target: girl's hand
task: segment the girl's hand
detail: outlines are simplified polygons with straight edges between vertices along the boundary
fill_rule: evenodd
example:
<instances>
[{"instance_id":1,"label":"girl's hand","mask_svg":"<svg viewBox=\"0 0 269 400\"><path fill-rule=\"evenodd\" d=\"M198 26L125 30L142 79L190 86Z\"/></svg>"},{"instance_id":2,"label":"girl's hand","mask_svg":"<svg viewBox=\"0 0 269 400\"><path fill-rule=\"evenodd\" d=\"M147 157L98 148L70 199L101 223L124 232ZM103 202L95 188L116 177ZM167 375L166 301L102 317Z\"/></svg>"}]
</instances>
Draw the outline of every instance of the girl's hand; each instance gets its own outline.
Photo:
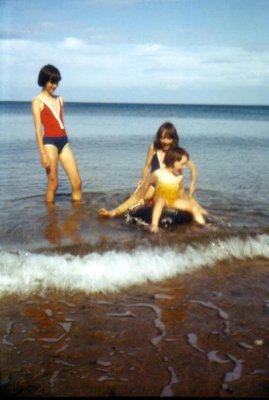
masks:
<instances>
[{"instance_id":1,"label":"girl's hand","mask_svg":"<svg viewBox=\"0 0 269 400\"><path fill-rule=\"evenodd\" d=\"M46 154L45 154L41 156L41 163L42 167L47 168L50 166L49 160Z\"/></svg>"}]
</instances>

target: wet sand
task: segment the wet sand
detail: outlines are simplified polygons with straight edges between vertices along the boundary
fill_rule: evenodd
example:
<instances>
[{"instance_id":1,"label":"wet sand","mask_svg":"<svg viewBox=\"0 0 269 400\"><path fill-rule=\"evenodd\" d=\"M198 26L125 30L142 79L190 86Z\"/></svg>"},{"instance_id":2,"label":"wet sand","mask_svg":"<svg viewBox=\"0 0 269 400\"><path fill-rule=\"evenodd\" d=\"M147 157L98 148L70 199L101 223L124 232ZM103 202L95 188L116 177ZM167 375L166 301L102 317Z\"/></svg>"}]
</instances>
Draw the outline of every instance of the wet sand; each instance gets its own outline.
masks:
<instances>
[{"instance_id":1,"label":"wet sand","mask_svg":"<svg viewBox=\"0 0 269 400\"><path fill-rule=\"evenodd\" d=\"M69 294L53 291L23 298L5 297L1 299L0 395L31 396L83 396L88 397L113 396L246 397L269 397L269 270L268 261L261 259L234 263L225 263L160 283L149 283L142 286L130 288L115 294L86 295L81 293Z\"/></svg>"}]
</instances>

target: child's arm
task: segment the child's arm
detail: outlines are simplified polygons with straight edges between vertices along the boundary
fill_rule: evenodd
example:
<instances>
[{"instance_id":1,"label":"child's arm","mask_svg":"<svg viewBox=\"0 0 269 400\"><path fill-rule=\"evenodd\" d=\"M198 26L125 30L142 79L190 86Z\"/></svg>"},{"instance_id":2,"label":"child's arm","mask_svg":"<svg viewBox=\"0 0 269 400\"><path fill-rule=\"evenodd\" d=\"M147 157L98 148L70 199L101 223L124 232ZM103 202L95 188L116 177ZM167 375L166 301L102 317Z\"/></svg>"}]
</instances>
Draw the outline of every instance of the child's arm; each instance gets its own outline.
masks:
<instances>
[{"instance_id":1,"label":"child's arm","mask_svg":"<svg viewBox=\"0 0 269 400\"><path fill-rule=\"evenodd\" d=\"M43 143L43 137L42 133L41 120L40 113L41 111L40 106L40 102L38 99L34 99L32 103L32 110L34 121L36 136L37 143L39 152L40 153L41 163L44 168L50 167L49 166L49 161L46 154Z\"/></svg>"},{"instance_id":2,"label":"child's arm","mask_svg":"<svg viewBox=\"0 0 269 400\"><path fill-rule=\"evenodd\" d=\"M141 188L139 196L140 198L144 199L145 196L150 186L156 183L157 182L157 178L156 171L154 171L144 182Z\"/></svg>"},{"instance_id":3,"label":"child's arm","mask_svg":"<svg viewBox=\"0 0 269 400\"><path fill-rule=\"evenodd\" d=\"M191 180L189 190L189 194L192 196L196 189L196 181L197 171L196 166L190 159L187 164L188 168L189 167L191 174Z\"/></svg>"},{"instance_id":4,"label":"child's arm","mask_svg":"<svg viewBox=\"0 0 269 400\"><path fill-rule=\"evenodd\" d=\"M141 183L143 183L148 176L150 172L151 164L154 153L154 148L153 144L151 144L148 149L147 155L146 158L145 164L142 171L142 178L140 182Z\"/></svg>"}]
</instances>

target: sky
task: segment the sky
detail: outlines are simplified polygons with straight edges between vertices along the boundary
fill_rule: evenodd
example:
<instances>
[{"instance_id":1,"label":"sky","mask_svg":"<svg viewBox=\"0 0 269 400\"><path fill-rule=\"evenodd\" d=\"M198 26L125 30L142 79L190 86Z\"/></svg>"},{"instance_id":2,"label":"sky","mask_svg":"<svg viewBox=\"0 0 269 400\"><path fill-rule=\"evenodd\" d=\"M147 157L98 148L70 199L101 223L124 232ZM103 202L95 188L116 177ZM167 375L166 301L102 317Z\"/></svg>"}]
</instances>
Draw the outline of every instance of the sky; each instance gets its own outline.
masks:
<instances>
[{"instance_id":1,"label":"sky","mask_svg":"<svg viewBox=\"0 0 269 400\"><path fill-rule=\"evenodd\" d=\"M38 72L46 64L53 64L60 70L62 77L58 91L66 101L83 102L171 103L176 104L216 104L269 105L269 0L44 0L0 0L0 100L31 101L40 91L37 82Z\"/></svg>"}]
</instances>

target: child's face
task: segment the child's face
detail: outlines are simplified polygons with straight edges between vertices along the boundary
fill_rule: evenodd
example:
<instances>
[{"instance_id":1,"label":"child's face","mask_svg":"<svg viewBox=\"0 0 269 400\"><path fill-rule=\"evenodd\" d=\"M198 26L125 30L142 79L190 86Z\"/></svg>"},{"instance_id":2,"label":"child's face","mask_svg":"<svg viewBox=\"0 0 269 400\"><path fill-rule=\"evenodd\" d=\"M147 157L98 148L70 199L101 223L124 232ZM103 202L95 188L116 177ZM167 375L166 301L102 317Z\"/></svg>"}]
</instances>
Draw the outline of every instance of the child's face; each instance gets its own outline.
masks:
<instances>
[{"instance_id":1,"label":"child's face","mask_svg":"<svg viewBox=\"0 0 269 400\"><path fill-rule=\"evenodd\" d=\"M183 155L180 161L175 161L173 167L173 173L176 175L182 174L181 173L186 166L188 162L188 160L187 156Z\"/></svg>"},{"instance_id":2,"label":"child's face","mask_svg":"<svg viewBox=\"0 0 269 400\"><path fill-rule=\"evenodd\" d=\"M165 132L164 132L161 137L160 139L161 147L164 152L168 151L171 147L173 143L173 139L166 136Z\"/></svg>"},{"instance_id":3,"label":"child's face","mask_svg":"<svg viewBox=\"0 0 269 400\"><path fill-rule=\"evenodd\" d=\"M46 83L44 89L46 91L50 94L53 94L58 86L58 83L53 83L50 81Z\"/></svg>"}]
</instances>

